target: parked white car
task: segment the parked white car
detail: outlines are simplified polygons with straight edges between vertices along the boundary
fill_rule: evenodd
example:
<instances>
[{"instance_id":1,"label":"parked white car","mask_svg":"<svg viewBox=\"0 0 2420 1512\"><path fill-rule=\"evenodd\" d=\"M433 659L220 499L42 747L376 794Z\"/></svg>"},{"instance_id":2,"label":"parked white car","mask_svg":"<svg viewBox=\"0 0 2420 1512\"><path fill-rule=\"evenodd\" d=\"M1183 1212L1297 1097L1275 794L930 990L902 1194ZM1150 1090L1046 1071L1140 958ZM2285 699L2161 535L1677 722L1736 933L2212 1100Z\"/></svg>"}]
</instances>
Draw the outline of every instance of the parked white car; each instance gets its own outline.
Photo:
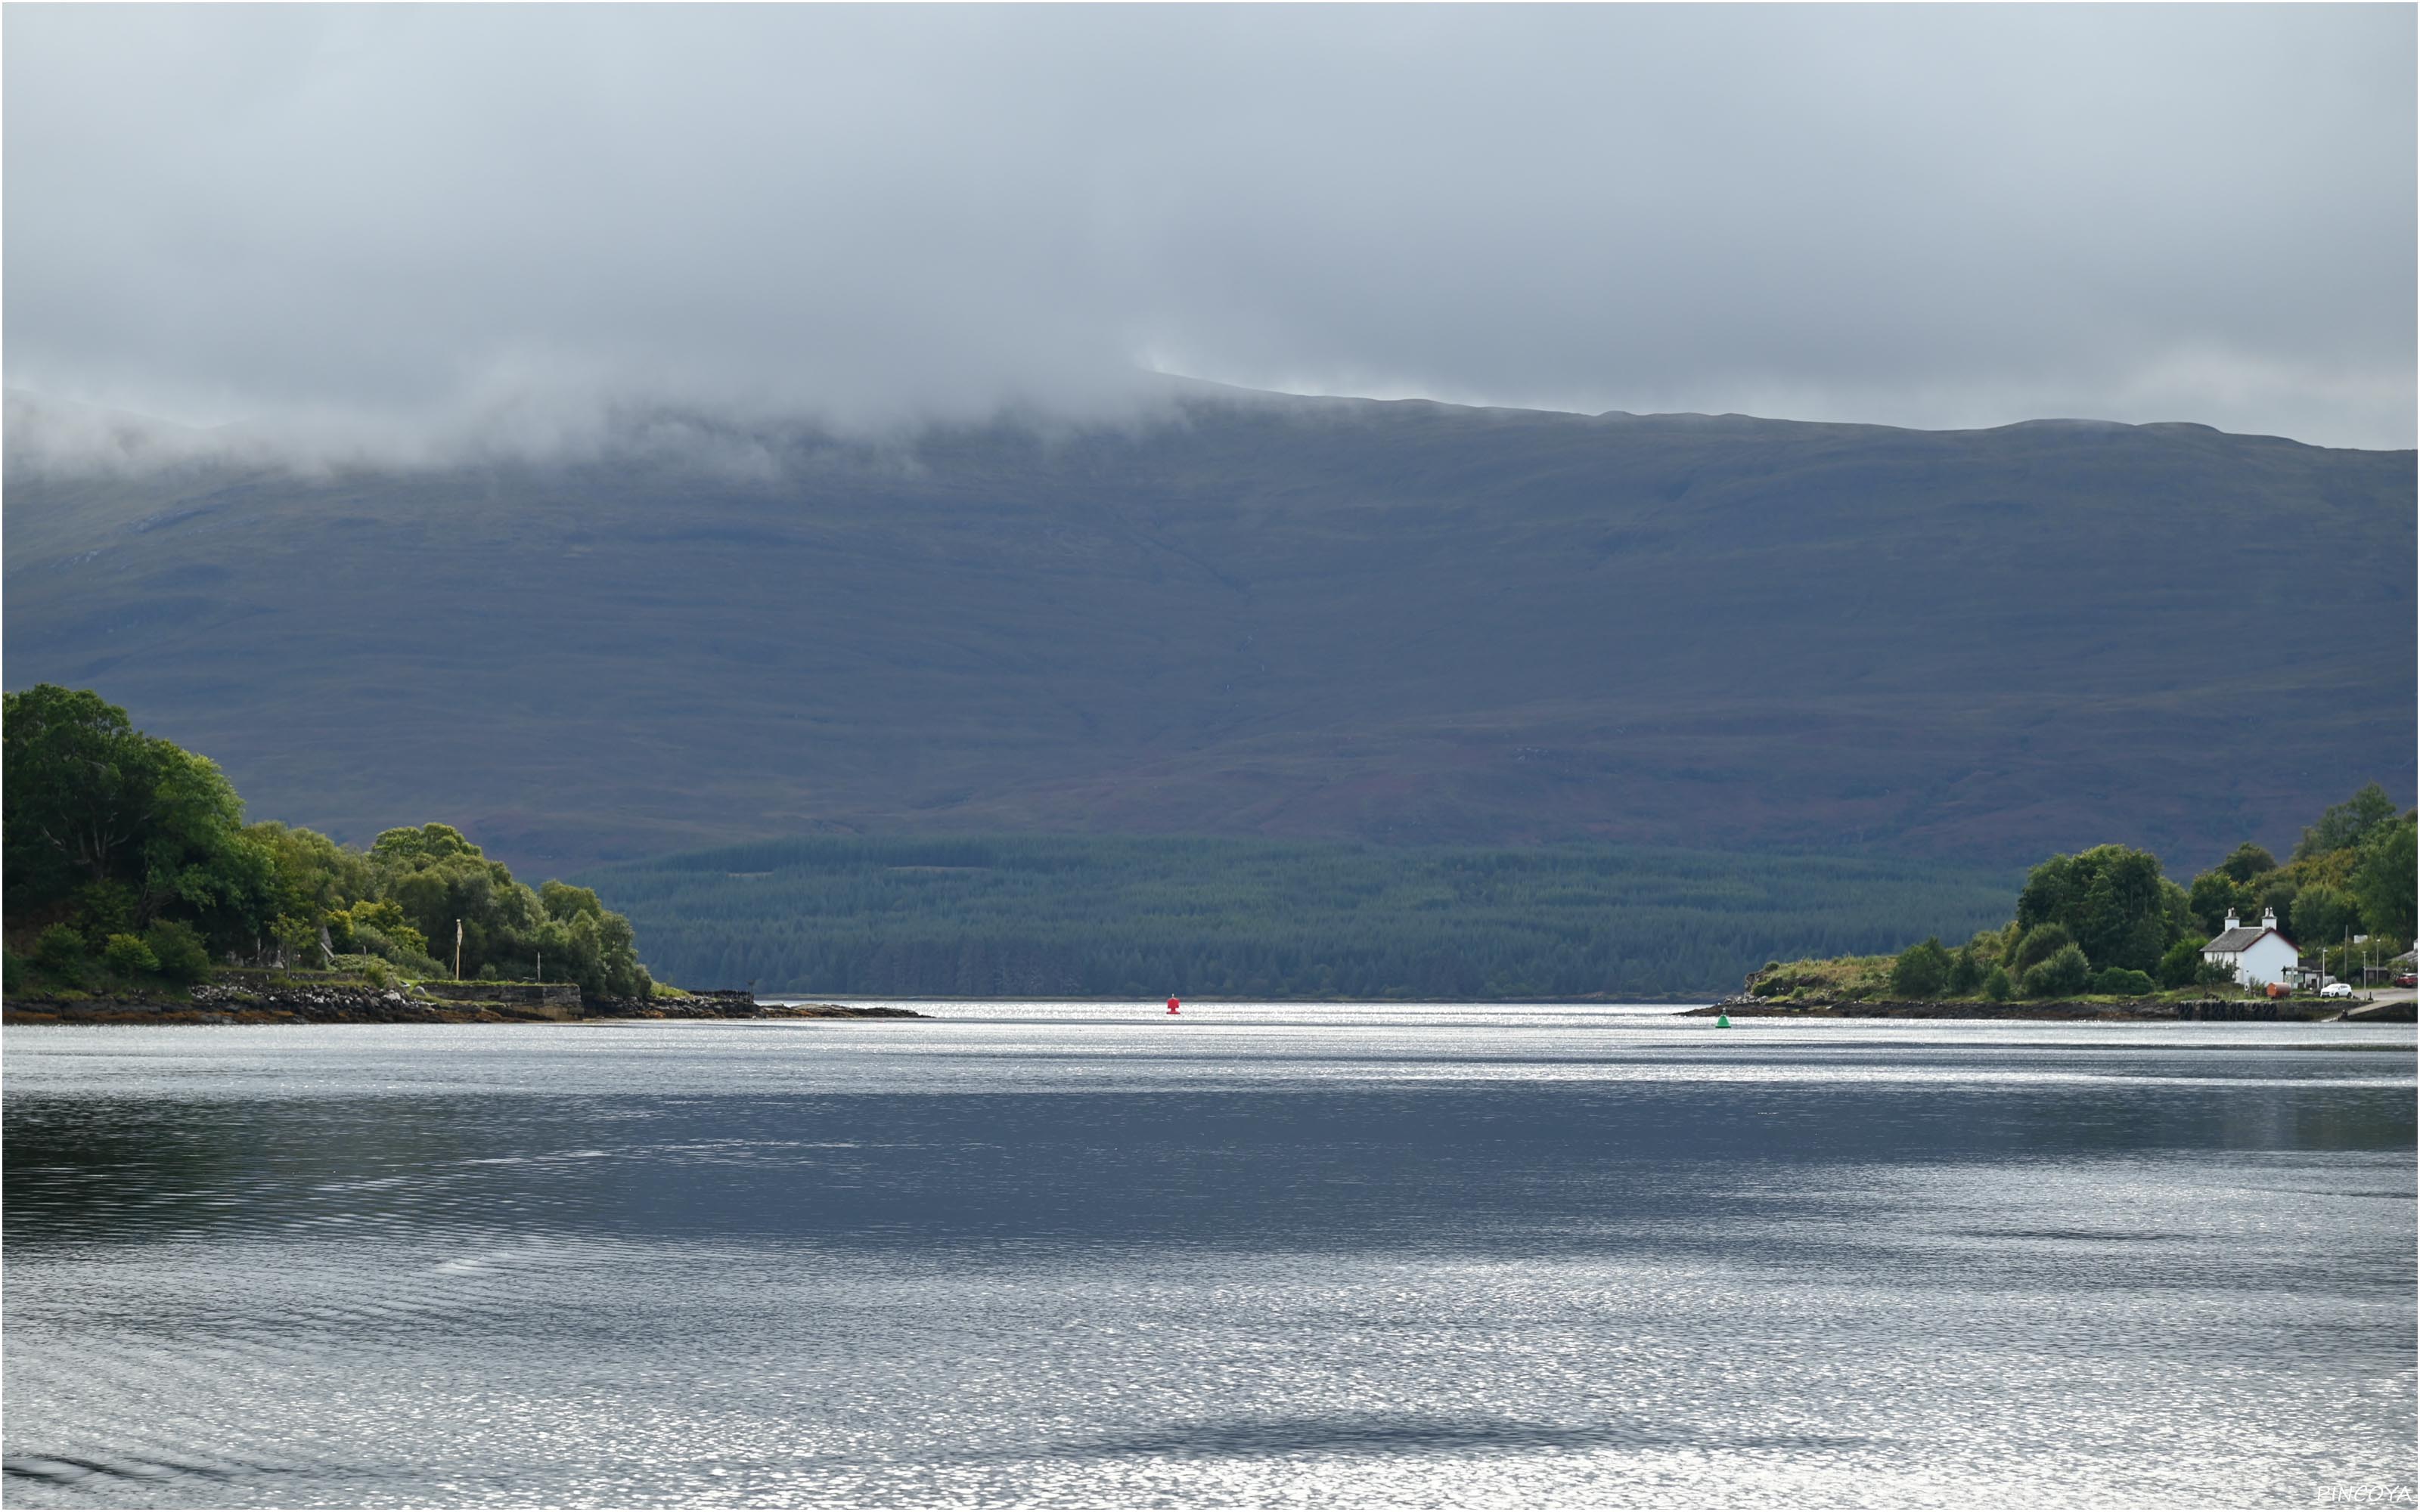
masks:
<instances>
[{"instance_id":1,"label":"parked white car","mask_svg":"<svg viewBox=\"0 0 2420 1512\"><path fill-rule=\"evenodd\" d=\"M2354 989L2348 983L2341 981L2335 981L2327 984L2320 989L2320 995L2324 997L2336 998L2349 998L2354 996Z\"/></svg>"}]
</instances>

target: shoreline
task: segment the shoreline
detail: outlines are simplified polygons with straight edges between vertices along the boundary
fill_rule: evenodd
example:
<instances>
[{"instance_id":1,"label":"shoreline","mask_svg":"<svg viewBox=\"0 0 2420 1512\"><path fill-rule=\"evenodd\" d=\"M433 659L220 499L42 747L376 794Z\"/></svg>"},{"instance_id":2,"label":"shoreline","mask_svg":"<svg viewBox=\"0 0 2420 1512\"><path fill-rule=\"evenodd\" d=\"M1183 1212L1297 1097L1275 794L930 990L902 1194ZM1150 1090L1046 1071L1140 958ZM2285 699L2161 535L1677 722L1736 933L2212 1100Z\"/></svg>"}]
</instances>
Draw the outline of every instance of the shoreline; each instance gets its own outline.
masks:
<instances>
[{"instance_id":1,"label":"shoreline","mask_svg":"<svg viewBox=\"0 0 2420 1512\"><path fill-rule=\"evenodd\" d=\"M26 995L0 1003L0 1025L585 1024L656 1020L928 1019L932 1016L903 1008L830 1003L767 1004L744 991L705 993L654 999L584 999L574 1011L499 1000L439 998L400 989L330 984L257 989L206 983L182 999L167 995L96 996L72 1000Z\"/></svg>"},{"instance_id":2,"label":"shoreline","mask_svg":"<svg viewBox=\"0 0 2420 1512\"><path fill-rule=\"evenodd\" d=\"M565 1025L676 1020L933 1020L934 1015L887 1003L823 1001L763 1002L747 991L714 991L647 999L587 998L573 1005L438 995L427 990L330 983L261 988L206 982L182 998L167 995L97 995L70 1000L26 994L0 1003L0 1025L70 1025L498 1024ZM2397 1024L2415 1022L2410 999L2342 1008L2288 999L1953 1001L1927 1000L1766 1000L1742 995L1689 1007L1673 1006L1669 1017L2009 1022L2180 1023L2197 1022ZM1475 1006L1535 1006L1525 1000ZM982 1001L1068 1001L1016 998Z\"/></svg>"},{"instance_id":3,"label":"shoreline","mask_svg":"<svg viewBox=\"0 0 2420 1512\"><path fill-rule=\"evenodd\" d=\"M1685 1011L1679 1016L1706 1017L1717 1016L1802 1019L1927 1019L1988 1021L2176 1023L2180 1022L2333 1023L2377 1024L2415 1022L2411 1000L2375 1004L2354 1003L2341 1008L2292 999L2139 999L2101 1002L2069 999L2005 1002L1876 999L1783 1001L1741 996Z\"/></svg>"}]
</instances>

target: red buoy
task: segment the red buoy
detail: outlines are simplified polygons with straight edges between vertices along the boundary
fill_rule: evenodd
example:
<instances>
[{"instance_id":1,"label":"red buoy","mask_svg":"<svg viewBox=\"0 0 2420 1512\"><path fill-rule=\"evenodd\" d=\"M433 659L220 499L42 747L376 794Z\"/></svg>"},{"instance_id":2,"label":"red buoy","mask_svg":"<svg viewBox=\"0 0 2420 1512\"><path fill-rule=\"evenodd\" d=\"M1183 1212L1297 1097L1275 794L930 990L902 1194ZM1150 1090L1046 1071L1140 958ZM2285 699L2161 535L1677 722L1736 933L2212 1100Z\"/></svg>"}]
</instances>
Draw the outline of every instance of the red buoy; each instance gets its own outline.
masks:
<instances>
[{"instance_id":1,"label":"red buoy","mask_svg":"<svg viewBox=\"0 0 2420 1512\"><path fill-rule=\"evenodd\" d=\"M1167 1003L1167 1012L1171 1015L1179 1015L1179 999L1172 995Z\"/></svg>"}]
</instances>

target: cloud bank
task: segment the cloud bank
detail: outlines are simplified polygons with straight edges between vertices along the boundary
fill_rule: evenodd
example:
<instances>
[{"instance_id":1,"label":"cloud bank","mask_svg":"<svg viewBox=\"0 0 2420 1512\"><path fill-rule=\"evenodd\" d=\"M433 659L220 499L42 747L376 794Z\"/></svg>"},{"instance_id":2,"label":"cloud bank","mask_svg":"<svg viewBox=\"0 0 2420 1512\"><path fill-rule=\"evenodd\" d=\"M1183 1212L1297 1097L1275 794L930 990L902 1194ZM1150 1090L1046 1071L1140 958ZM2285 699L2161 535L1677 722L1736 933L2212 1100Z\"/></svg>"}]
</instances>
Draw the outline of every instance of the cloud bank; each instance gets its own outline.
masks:
<instances>
[{"instance_id":1,"label":"cloud bank","mask_svg":"<svg viewBox=\"0 0 2420 1512\"><path fill-rule=\"evenodd\" d=\"M1018 407L1078 416L1131 409L1154 370L1264 388L1582 409L1696 409L1948 427L2055 416L2196 422L2344 446L2410 446L2414 428L2414 14L2409 7L1678 8L10 7L5 16L5 371L11 389L234 433L392 458L574 446L650 406L874 426Z\"/></svg>"}]
</instances>

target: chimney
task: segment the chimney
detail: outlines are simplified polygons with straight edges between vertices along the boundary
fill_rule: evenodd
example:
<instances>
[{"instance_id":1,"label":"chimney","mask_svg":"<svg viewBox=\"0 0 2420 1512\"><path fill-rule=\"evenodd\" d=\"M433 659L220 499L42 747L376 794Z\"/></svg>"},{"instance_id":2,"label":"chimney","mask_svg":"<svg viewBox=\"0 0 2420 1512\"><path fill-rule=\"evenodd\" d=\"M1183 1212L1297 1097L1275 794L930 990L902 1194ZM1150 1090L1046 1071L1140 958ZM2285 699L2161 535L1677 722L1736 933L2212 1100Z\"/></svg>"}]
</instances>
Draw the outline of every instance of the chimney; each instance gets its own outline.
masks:
<instances>
[{"instance_id":1,"label":"chimney","mask_svg":"<svg viewBox=\"0 0 2420 1512\"><path fill-rule=\"evenodd\" d=\"M2273 907L2269 907L2264 909L2262 923L2264 929L2273 930L2277 927L2275 915Z\"/></svg>"},{"instance_id":2,"label":"chimney","mask_svg":"<svg viewBox=\"0 0 2420 1512\"><path fill-rule=\"evenodd\" d=\"M2232 930L2241 927L2237 910L2231 906L2227 911L2226 918L2226 929Z\"/></svg>"}]
</instances>

